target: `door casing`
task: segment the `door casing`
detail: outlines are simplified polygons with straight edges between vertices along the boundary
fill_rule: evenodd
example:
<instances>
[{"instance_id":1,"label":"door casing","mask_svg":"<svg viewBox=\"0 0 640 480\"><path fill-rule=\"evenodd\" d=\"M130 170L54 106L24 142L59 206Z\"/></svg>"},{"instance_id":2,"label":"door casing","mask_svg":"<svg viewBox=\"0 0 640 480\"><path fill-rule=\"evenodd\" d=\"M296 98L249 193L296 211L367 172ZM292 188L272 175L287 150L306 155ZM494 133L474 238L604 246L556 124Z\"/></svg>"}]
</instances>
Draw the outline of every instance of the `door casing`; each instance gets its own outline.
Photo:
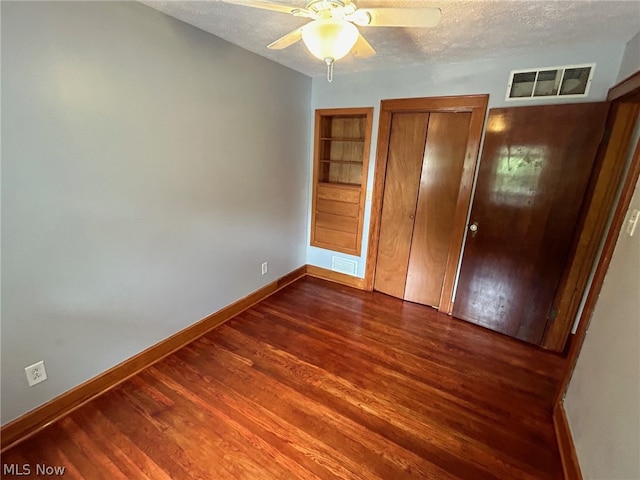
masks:
<instances>
[{"instance_id":1,"label":"door casing","mask_svg":"<svg viewBox=\"0 0 640 480\"><path fill-rule=\"evenodd\" d=\"M619 200L614 194L599 210L607 218L612 216L609 228L603 227L604 244L599 258L595 260L593 279L587 290L577 329L574 336L567 349L565 366L555 393L554 406L554 419L557 411L561 406L583 345L589 326L591 318L596 306L616 245L618 237L623 227L628 208L640 175L640 142L637 142L626 175L622 172L617 178L610 178L610 183L615 190L620 190ZM623 129L632 129L640 119L640 70L609 90L607 100L613 103L609 118L610 124L619 123ZM621 137L614 141L613 136L607 141L606 150L612 149L622 153L616 154L612 161L614 165L626 163L626 154L631 147L631 135ZM572 322L566 325L566 335L571 330Z\"/></svg>"},{"instance_id":2,"label":"door casing","mask_svg":"<svg viewBox=\"0 0 640 480\"><path fill-rule=\"evenodd\" d=\"M450 254L448 258L443 284L439 310L450 315L454 304L452 300L456 275L461 253L462 244L466 230L466 222L475 171L489 96L485 95L460 96L382 100L379 123L379 128L371 212L370 228L364 284L364 288L369 291L373 290L378 251L381 214L391 128L391 120L394 113L410 112L414 113L423 112L467 112L471 113L471 118L465 159L456 206Z\"/></svg>"},{"instance_id":3,"label":"door casing","mask_svg":"<svg viewBox=\"0 0 640 480\"><path fill-rule=\"evenodd\" d=\"M599 257L597 248L593 248L607 233L608 218L613 210L621 208L616 196L620 184L634 183L624 175L625 156L636 119L640 117L640 71L611 88L607 99L612 105L601 148L596 159L597 174L590 185L579 225L580 232L572 248L571 259L556 298L558 317L547 326L541 347L559 352L564 351L581 304L586 299L575 336L568 354L571 361L563 383L558 390L559 398L565 389L586 332L587 318L595 303L600 287L598 273L606 270L608 259L603 256ZM378 245L378 237L391 117L393 111L420 111L420 107L435 111L471 111L476 113L473 124L477 129L475 156L477 160L489 95L472 95L451 97L383 100L381 106L368 245L364 278L360 288L369 291L373 291ZM453 307L452 297L455 277L445 279L443 294L450 292L448 308L441 301L441 311L450 315ZM465 210L469 208L474 172L465 172L460 192L461 198L466 191L469 197ZM640 153L634 157L630 175L637 177L640 166ZM466 217L463 231L453 240L462 242L466 227ZM597 268L593 283L589 284L596 262Z\"/></svg>"}]
</instances>

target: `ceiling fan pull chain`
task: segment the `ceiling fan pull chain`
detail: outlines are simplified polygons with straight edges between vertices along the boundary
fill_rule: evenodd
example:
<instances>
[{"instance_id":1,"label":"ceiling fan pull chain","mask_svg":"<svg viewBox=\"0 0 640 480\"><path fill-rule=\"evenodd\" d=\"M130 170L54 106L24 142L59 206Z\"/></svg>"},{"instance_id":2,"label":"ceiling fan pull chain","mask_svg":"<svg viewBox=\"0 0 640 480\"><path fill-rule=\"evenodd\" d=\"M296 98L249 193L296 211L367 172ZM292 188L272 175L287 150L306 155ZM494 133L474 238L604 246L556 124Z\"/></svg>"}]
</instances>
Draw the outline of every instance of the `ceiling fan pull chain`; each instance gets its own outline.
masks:
<instances>
[{"instance_id":1,"label":"ceiling fan pull chain","mask_svg":"<svg viewBox=\"0 0 640 480\"><path fill-rule=\"evenodd\" d=\"M327 80L328 82L332 82L333 76L333 71L334 59L332 58L325 58L325 62L327 65Z\"/></svg>"}]
</instances>

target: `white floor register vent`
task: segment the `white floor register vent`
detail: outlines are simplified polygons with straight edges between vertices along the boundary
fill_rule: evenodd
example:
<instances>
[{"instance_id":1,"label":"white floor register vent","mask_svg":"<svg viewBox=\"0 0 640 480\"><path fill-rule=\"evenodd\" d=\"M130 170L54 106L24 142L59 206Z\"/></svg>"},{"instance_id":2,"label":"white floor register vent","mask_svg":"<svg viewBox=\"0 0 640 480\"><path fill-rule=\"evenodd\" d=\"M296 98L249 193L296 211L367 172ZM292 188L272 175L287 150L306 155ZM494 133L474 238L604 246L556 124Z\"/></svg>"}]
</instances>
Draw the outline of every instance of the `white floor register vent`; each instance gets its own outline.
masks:
<instances>
[{"instance_id":1,"label":"white floor register vent","mask_svg":"<svg viewBox=\"0 0 640 480\"><path fill-rule=\"evenodd\" d=\"M346 274L354 276L356 275L357 267L357 263L358 262L338 257L334 256L332 258L332 270L337 272Z\"/></svg>"}]
</instances>

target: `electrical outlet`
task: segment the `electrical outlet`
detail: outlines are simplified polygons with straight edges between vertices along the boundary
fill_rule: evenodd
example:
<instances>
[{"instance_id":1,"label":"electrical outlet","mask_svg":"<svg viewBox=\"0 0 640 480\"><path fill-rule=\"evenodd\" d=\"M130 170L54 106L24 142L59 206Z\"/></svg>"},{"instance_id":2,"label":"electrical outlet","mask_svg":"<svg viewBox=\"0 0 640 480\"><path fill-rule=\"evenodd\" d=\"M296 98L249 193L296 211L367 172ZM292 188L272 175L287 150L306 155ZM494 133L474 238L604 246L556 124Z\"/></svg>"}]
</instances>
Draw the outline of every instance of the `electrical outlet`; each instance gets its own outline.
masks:
<instances>
[{"instance_id":1,"label":"electrical outlet","mask_svg":"<svg viewBox=\"0 0 640 480\"><path fill-rule=\"evenodd\" d=\"M44 361L40 361L25 368L25 372L27 377L28 385L31 387L48 379L44 363Z\"/></svg>"},{"instance_id":2,"label":"electrical outlet","mask_svg":"<svg viewBox=\"0 0 640 480\"><path fill-rule=\"evenodd\" d=\"M262 275L265 275L267 273L268 269L268 262L263 262L262 265L262 271L261 269Z\"/></svg>"},{"instance_id":3,"label":"electrical outlet","mask_svg":"<svg viewBox=\"0 0 640 480\"><path fill-rule=\"evenodd\" d=\"M629 221L628 219L626 231L629 236L633 236L640 217L640 211L636 209L633 209L630 216Z\"/></svg>"}]
</instances>

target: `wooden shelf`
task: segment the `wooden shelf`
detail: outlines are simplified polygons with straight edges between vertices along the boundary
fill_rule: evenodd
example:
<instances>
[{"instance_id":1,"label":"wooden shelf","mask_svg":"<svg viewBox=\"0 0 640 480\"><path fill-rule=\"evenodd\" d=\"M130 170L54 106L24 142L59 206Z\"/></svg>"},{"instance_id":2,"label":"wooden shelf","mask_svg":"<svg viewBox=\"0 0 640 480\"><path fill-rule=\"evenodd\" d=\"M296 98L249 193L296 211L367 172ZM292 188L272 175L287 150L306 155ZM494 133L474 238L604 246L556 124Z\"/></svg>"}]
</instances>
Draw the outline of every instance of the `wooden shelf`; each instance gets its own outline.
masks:
<instances>
[{"instance_id":1,"label":"wooden shelf","mask_svg":"<svg viewBox=\"0 0 640 480\"><path fill-rule=\"evenodd\" d=\"M335 163L340 164L357 165L361 166L364 164L360 161L340 160L330 160L326 159L328 160L320 160L321 163Z\"/></svg>"},{"instance_id":2,"label":"wooden shelf","mask_svg":"<svg viewBox=\"0 0 640 480\"><path fill-rule=\"evenodd\" d=\"M351 188L357 190L361 189L360 188L360 184L359 183L337 182L318 182L318 185L345 188Z\"/></svg>"},{"instance_id":3,"label":"wooden shelf","mask_svg":"<svg viewBox=\"0 0 640 480\"><path fill-rule=\"evenodd\" d=\"M350 183L345 183L327 182L318 182L318 185L330 187L333 185L354 185ZM355 188L359 188L359 186L357 184Z\"/></svg>"},{"instance_id":4,"label":"wooden shelf","mask_svg":"<svg viewBox=\"0 0 640 480\"><path fill-rule=\"evenodd\" d=\"M330 250L355 255L360 255L362 235L366 186L373 112L373 108L337 109L316 110L315 123L314 172L311 245Z\"/></svg>"},{"instance_id":5,"label":"wooden shelf","mask_svg":"<svg viewBox=\"0 0 640 480\"><path fill-rule=\"evenodd\" d=\"M325 141L349 142L365 142L365 139L363 138L340 137L321 137L320 140Z\"/></svg>"}]
</instances>

